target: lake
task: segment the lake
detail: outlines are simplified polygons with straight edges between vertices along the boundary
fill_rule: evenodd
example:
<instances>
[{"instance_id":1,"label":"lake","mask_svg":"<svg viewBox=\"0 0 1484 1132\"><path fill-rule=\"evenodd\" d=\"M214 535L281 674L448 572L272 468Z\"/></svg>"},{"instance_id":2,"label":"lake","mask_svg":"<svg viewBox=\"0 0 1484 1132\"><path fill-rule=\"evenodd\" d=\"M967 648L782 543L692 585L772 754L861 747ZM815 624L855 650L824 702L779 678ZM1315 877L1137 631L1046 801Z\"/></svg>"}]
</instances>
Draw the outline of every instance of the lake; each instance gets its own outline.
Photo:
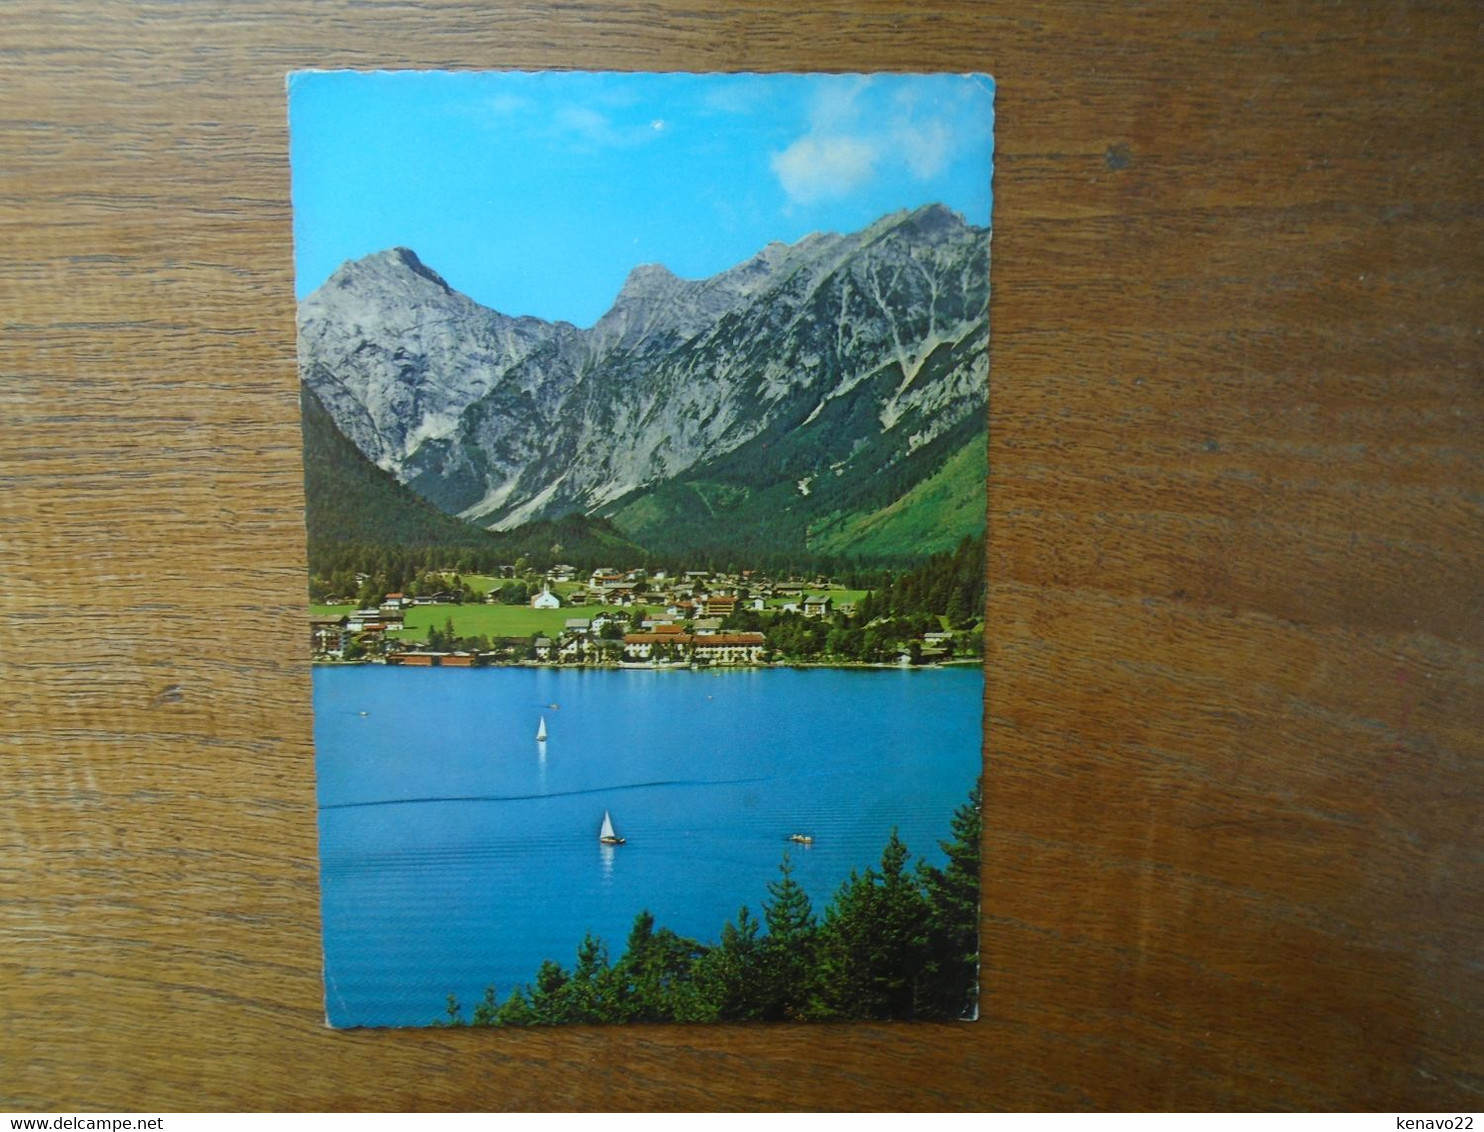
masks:
<instances>
[{"instance_id":1,"label":"lake","mask_svg":"<svg viewBox=\"0 0 1484 1132\"><path fill-rule=\"evenodd\" d=\"M940 863L952 813L964 802L980 771L983 680L979 668L650 670L534 668L435 669L347 665L314 669L314 693L327 1012L333 1026L423 1026L440 1018L450 992L469 1010L492 983L500 999L531 980L545 957L570 968L585 932L601 936L616 961L636 913L648 908L659 925L710 943L744 903L758 917L786 850L818 913L852 871L875 865L894 826L914 856ZM601 846L597 834L606 809L626 845ZM795 832L813 835L813 845L790 845ZM549 739L535 739L544 717Z\"/></svg>"}]
</instances>

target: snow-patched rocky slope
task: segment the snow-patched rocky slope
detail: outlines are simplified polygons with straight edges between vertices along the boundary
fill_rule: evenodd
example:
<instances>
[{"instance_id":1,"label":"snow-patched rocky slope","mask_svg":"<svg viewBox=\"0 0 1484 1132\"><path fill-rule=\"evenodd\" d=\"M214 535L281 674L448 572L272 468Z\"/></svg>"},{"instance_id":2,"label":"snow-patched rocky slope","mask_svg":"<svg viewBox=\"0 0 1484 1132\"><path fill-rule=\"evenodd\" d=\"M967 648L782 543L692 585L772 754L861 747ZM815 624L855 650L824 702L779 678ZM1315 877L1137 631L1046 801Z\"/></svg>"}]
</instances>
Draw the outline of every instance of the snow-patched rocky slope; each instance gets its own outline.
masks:
<instances>
[{"instance_id":1,"label":"snow-patched rocky slope","mask_svg":"<svg viewBox=\"0 0 1484 1132\"><path fill-rule=\"evenodd\" d=\"M889 215L853 235L814 234L792 245L771 244L749 260L710 279L684 281L657 264L634 268L610 310L590 329L502 315L458 294L407 249L392 249L345 265L300 305L300 372L342 430L363 453L445 510L502 530L545 515L593 511L751 444L764 446L806 427L819 454L817 473L839 475L852 454L869 448L874 465L851 474L874 474L983 412L987 387L988 231L970 226L942 205ZM779 474L799 478L796 460Z\"/></svg>"}]
</instances>

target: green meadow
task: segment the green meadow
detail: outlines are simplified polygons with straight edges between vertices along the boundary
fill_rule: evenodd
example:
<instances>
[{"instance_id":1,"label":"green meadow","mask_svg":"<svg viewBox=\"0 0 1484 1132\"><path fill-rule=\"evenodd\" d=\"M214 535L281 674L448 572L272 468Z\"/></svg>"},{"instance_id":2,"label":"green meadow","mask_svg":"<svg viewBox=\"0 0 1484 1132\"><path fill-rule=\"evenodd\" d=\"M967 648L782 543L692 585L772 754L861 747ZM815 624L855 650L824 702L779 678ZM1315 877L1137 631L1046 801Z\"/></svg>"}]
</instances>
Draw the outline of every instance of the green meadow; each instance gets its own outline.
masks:
<instances>
[{"instance_id":1,"label":"green meadow","mask_svg":"<svg viewBox=\"0 0 1484 1132\"><path fill-rule=\"evenodd\" d=\"M443 629L451 619L457 637L524 637L539 634L555 637L562 631L567 620L573 618L590 618L603 608L596 606L565 607L552 610L535 609L525 606L487 605L449 605L412 606L405 611L405 627L388 635L398 639L425 640L431 628ZM310 612L315 616L342 616L351 610L347 606L313 605Z\"/></svg>"},{"instance_id":2,"label":"green meadow","mask_svg":"<svg viewBox=\"0 0 1484 1132\"><path fill-rule=\"evenodd\" d=\"M403 639L426 640L430 628L443 629L451 619L456 636L526 637L536 634L554 636L560 633L567 619L585 614L568 609L543 610L522 606L489 605L464 605L415 606L406 610L405 628L390 635Z\"/></svg>"},{"instance_id":3,"label":"green meadow","mask_svg":"<svg viewBox=\"0 0 1484 1132\"><path fill-rule=\"evenodd\" d=\"M410 606L405 612L405 628L390 633L390 637L416 641L426 639L430 628L444 629L451 619L457 637L519 638L539 634L555 637L561 633L568 619L592 617L605 609L620 612L600 605L564 606L555 610L535 609L527 605L479 604ZM808 594L828 593L836 606L860 601L867 590L808 590ZM477 593L486 593L500 580L476 575L464 575L465 579ZM350 612L351 606L311 605L311 615L337 617ZM663 614L663 607L651 604L644 607L646 615ZM775 610L787 601L803 599L769 599L768 607ZM563 596L576 586L558 585L554 591Z\"/></svg>"}]
</instances>

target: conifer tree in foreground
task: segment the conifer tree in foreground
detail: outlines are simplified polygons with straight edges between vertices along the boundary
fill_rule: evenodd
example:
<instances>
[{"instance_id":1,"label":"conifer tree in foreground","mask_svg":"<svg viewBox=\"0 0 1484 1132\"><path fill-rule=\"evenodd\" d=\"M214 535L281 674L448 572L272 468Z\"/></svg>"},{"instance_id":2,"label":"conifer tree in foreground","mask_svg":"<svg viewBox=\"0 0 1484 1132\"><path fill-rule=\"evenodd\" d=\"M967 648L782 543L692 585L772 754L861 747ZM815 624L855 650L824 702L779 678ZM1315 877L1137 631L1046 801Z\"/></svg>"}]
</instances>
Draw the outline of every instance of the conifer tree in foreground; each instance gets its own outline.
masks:
<instances>
[{"instance_id":1,"label":"conifer tree in foreground","mask_svg":"<svg viewBox=\"0 0 1484 1132\"><path fill-rule=\"evenodd\" d=\"M723 927L719 946L707 950L697 962L694 974L694 995L687 1011L676 1018L682 1021L752 1021L762 1018L762 1007L758 992L763 965L763 947L759 922L743 905L735 923L729 922Z\"/></svg>"},{"instance_id":2,"label":"conifer tree in foreground","mask_svg":"<svg viewBox=\"0 0 1484 1132\"><path fill-rule=\"evenodd\" d=\"M780 868L780 879L767 885L770 898L764 907L764 918L769 930L763 942L760 983L761 997L761 1017L766 1020L797 1020L807 1017L816 969L817 928L811 903L804 889L793 877L790 855L785 851Z\"/></svg>"},{"instance_id":3,"label":"conifer tree in foreground","mask_svg":"<svg viewBox=\"0 0 1484 1132\"><path fill-rule=\"evenodd\" d=\"M951 823L952 839L940 843L948 862L942 869L919 862L918 871L929 909L924 961L923 1008L930 1016L946 1018L969 1018L977 1016L979 952L981 789L976 782L967 802L956 811Z\"/></svg>"}]
</instances>

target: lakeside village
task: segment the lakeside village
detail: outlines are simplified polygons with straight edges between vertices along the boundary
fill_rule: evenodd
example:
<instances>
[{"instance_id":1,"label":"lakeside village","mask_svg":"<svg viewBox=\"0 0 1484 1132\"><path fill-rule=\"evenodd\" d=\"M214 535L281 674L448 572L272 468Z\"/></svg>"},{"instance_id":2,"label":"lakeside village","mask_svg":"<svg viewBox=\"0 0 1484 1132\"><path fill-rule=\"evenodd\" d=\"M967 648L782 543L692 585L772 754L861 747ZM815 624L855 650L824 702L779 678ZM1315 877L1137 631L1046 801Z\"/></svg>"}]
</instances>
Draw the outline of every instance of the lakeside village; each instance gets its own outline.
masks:
<instances>
[{"instance_id":1,"label":"lakeside village","mask_svg":"<svg viewBox=\"0 0 1484 1132\"><path fill-rule=\"evenodd\" d=\"M652 668L824 664L917 665L978 661L983 647L980 620L970 596L957 591L914 595L910 574L875 591L851 590L827 577L775 579L754 571L727 573L596 569L583 579L571 565L557 565L542 574L523 573L518 567L502 567L498 576L466 576L429 570L402 591L376 596L369 577L356 574L357 597L318 593L310 630L313 659L319 663L378 663L411 666L559 665ZM342 614L334 606L354 606Z\"/></svg>"}]
</instances>

